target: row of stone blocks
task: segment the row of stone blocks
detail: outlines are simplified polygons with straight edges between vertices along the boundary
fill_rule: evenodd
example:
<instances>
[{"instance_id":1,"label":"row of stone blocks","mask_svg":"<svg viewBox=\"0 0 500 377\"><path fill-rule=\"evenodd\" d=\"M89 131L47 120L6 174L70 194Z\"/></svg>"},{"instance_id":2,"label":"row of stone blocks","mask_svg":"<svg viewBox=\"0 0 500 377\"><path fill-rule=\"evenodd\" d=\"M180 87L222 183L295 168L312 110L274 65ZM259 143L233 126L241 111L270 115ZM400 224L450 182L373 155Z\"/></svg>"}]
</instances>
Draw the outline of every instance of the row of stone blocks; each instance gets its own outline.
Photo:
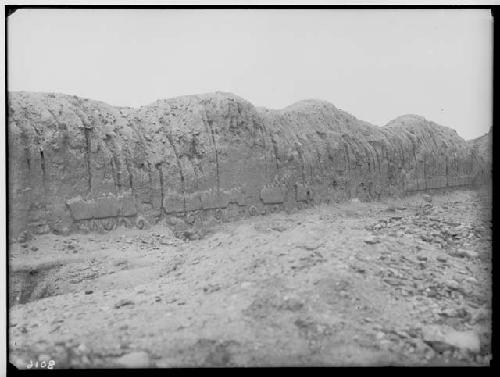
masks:
<instances>
[{"instance_id":1,"label":"row of stone blocks","mask_svg":"<svg viewBox=\"0 0 500 377\"><path fill-rule=\"evenodd\" d=\"M112 194L88 200L84 200L80 195L71 199L66 202L74 221L94 219L102 219L112 217L127 217L137 215L137 209L134 198L130 192L117 195Z\"/></svg>"},{"instance_id":2,"label":"row of stone blocks","mask_svg":"<svg viewBox=\"0 0 500 377\"><path fill-rule=\"evenodd\" d=\"M164 212L168 215L172 215L189 212L222 209L226 208L232 203L236 204L241 207L248 207L250 215L254 214L255 209L250 199L246 197L240 188L230 190L214 191L205 191L183 196L176 193L166 195L163 201ZM97 198L86 200L79 196L71 199L66 202L73 220L77 222L94 219L129 218L139 213L133 194L129 191L118 195L110 194ZM473 176L452 177L440 176L429 178L425 180L413 180L406 183L406 192L468 185L473 182ZM287 187L264 187L260 192L260 204L272 206L284 203L286 199ZM295 201L299 203L304 202L310 202L314 197L312 189L306 185L295 184Z\"/></svg>"},{"instance_id":3,"label":"row of stone blocks","mask_svg":"<svg viewBox=\"0 0 500 377\"><path fill-rule=\"evenodd\" d=\"M251 200L239 189L234 189L230 190L217 192L213 190L194 193L183 196L177 193L167 195L164 200L163 207L167 214L178 213L189 211L205 210L226 208L230 203L234 203L240 206L252 205ZM264 187L260 192L260 199L262 203L267 205L278 204L285 202L287 187ZM302 184L295 185L296 190L295 199L298 202L307 201L310 197L310 190Z\"/></svg>"},{"instance_id":4,"label":"row of stone blocks","mask_svg":"<svg viewBox=\"0 0 500 377\"><path fill-rule=\"evenodd\" d=\"M429 189L436 189L450 187L454 187L468 185L472 184L474 180L474 176L449 177L443 176L438 176L425 179L417 179L408 181L406 185L406 191L408 192L424 190Z\"/></svg>"},{"instance_id":5,"label":"row of stone blocks","mask_svg":"<svg viewBox=\"0 0 500 377\"><path fill-rule=\"evenodd\" d=\"M97 198L86 200L79 196L71 199L66 202L73 220L77 221L95 219L103 219L113 217L128 217L136 215L138 212L134 198L131 192L127 192L119 195L110 194ZM172 214L203 210L219 209L226 208L230 203L234 203L240 206L246 206L252 204L245 196L240 189L233 189L217 193L216 191L205 191L183 196L177 193L166 195L163 201L163 207L166 214ZM286 189L282 187L264 187L260 193L260 199L264 205L280 204L285 201ZM296 193L295 200L298 202L305 202L312 198L311 190L303 185L296 185Z\"/></svg>"}]
</instances>

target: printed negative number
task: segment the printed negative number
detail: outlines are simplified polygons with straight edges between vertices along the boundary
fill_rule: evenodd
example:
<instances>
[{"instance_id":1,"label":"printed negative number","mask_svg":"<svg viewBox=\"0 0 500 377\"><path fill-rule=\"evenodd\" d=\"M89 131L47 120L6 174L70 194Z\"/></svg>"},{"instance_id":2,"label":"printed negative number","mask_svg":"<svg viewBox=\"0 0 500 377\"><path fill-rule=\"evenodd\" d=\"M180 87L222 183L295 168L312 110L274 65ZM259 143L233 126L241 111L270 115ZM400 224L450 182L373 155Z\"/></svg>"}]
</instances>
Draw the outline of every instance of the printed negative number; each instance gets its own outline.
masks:
<instances>
[{"instance_id":1,"label":"printed negative number","mask_svg":"<svg viewBox=\"0 0 500 377\"><path fill-rule=\"evenodd\" d=\"M40 362L36 361L34 364L32 360L30 360L30 362L27 366L28 369L35 368L42 368L53 369L53 368L55 365L55 361L53 360L45 361L45 360Z\"/></svg>"}]
</instances>

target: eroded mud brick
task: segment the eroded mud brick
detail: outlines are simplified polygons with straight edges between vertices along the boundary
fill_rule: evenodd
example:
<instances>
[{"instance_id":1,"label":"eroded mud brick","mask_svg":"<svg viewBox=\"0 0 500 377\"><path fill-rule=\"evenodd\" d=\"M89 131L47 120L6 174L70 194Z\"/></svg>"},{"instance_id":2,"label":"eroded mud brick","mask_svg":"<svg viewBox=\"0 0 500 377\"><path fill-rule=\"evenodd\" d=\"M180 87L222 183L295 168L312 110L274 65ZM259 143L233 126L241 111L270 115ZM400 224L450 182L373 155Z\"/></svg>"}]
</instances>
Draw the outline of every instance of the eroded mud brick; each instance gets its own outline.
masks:
<instances>
[{"instance_id":1,"label":"eroded mud brick","mask_svg":"<svg viewBox=\"0 0 500 377\"><path fill-rule=\"evenodd\" d=\"M406 191L410 192L418 190L418 184L417 180L413 179L414 180L408 180L406 184Z\"/></svg>"},{"instance_id":2,"label":"eroded mud brick","mask_svg":"<svg viewBox=\"0 0 500 377\"><path fill-rule=\"evenodd\" d=\"M426 187L426 183L425 179L419 179L418 178L417 183L418 190L425 190L427 186Z\"/></svg>"},{"instance_id":3,"label":"eroded mud brick","mask_svg":"<svg viewBox=\"0 0 500 377\"><path fill-rule=\"evenodd\" d=\"M121 196L119 197L120 209L120 215L128 217L129 216L133 216L137 214L137 210L135 202L135 200L131 194L126 194L128 195Z\"/></svg>"},{"instance_id":4,"label":"eroded mud brick","mask_svg":"<svg viewBox=\"0 0 500 377\"><path fill-rule=\"evenodd\" d=\"M120 211L120 203L118 199L114 196L106 196L108 197L96 198L95 200L95 204L94 208L93 217L99 219L110 217L115 217L119 215Z\"/></svg>"},{"instance_id":5,"label":"eroded mud brick","mask_svg":"<svg viewBox=\"0 0 500 377\"><path fill-rule=\"evenodd\" d=\"M234 189L227 192L228 198L228 202L231 203L236 203L241 206L246 204L246 200L245 196L238 187Z\"/></svg>"},{"instance_id":6,"label":"eroded mud brick","mask_svg":"<svg viewBox=\"0 0 500 377\"><path fill-rule=\"evenodd\" d=\"M231 193L228 191L220 191L217 197L218 208L226 208L228 205L230 201L231 197Z\"/></svg>"},{"instance_id":7,"label":"eroded mud brick","mask_svg":"<svg viewBox=\"0 0 500 377\"><path fill-rule=\"evenodd\" d=\"M167 214L184 212L185 211L184 202L184 198L182 195L176 194L170 194L165 197L163 206Z\"/></svg>"},{"instance_id":8,"label":"eroded mud brick","mask_svg":"<svg viewBox=\"0 0 500 377\"><path fill-rule=\"evenodd\" d=\"M436 185L436 181L435 177L429 177L426 182L427 188L430 189L435 189L439 187Z\"/></svg>"},{"instance_id":9,"label":"eroded mud brick","mask_svg":"<svg viewBox=\"0 0 500 377\"><path fill-rule=\"evenodd\" d=\"M69 208L72 217L74 221L92 219L94 215L95 201L85 201L79 196L66 201L66 203Z\"/></svg>"},{"instance_id":10,"label":"eroded mud brick","mask_svg":"<svg viewBox=\"0 0 500 377\"><path fill-rule=\"evenodd\" d=\"M297 184L296 187L296 201L299 202L304 202L308 201L311 197L311 190L309 187L299 184Z\"/></svg>"},{"instance_id":11,"label":"eroded mud brick","mask_svg":"<svg viewBox=\"0 0 500 377\"><path fill-rule=\"evenodd\" d=\"M266 188L263 188L260 193L260 196L262 200L265 204L276 204L283 203L285 199L285 194L283 189L279 187L270 187Z\"/></svg>"},{"instance_id":12,"label":"eroded mud brick","mask_svg":"<svg viewBox=\"0 0 500 377\"><path fill-rule=\"evenodd\" d=\"M215 209L219 208L219 203L217 199L217 195L216 192L209 191L205 191L200 193L200 197L201 205L202 209Z\"/></svg>"},{"instance_id":13,"label":"eroded mud brick","mask_svg":"<svg viewBox=\"0 0 500 377\"><path fill-rule=\"evenodd\" d=\"M437 183L439 188L443 188L446 187L446 176L440 176L439 178L438 176Z\"/></svg>"},{"instance_id":14,"label":"eroded mud brick","mask_svg":"<svg viewBox=\"0 0 500 377\"><path fill-rule=\"evenodd\" d=\"M211 209L226 208L230 201L232 193L230 192L221 191L218 193L215 191L207 191L200 194L201 206L202 209Z\"/></svg>"},{"instance_id":15,"label":"eroded mud brick","mask_svg":"<svg viewBox=\"0 0 500 377\"><path fill-rule=\"evenodd\" d=\"M201 195L198 193L193 193L195 194L186 195L185 200L186 206L186 210L189 211L193 211L197 210L202 209Z\"/></svg>"}]
</instances>

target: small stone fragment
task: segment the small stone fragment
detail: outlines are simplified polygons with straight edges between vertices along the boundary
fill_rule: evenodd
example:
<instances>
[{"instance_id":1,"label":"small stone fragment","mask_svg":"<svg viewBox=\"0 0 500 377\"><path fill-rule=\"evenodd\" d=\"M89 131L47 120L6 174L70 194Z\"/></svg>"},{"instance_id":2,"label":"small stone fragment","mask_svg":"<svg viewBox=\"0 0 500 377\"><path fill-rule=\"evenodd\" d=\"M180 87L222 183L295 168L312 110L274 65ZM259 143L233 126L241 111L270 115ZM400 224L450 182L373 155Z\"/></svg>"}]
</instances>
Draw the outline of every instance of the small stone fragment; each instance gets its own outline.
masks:
<instances>
[{"instance_id":1,"label":"small stone fragment","mask_svg":"<svg viewBox=\"0 0 500 377\"><path fill-rule=\"evenodd\" d=\"M123 367L130 368L146 368L150 366L150 358L148 353L143 351L135 351L137 352L132 352L125 355L115 360L115 364Z\"/></svg>"},{"instance_id":2,"label":"small stone fragment","mask_svg":"<svg viewBox=\"0 0 500 377\"><path fill-rule=\"evenodd\" d=\"M427 194L426 194L422 196L422 198L425 202L430 203L432 202L432 196L431 196Z\"/></svg>"},{"instance_id":3,"label":"small stone fragment","mask_svg":"<svg viewBox=\"0 0 500 377\"><path fill-rule=\"evenodd\" d=\"M376 238L368 238L370 239L366 239L363 241L367 244L372 245L380 243L380 240Z\"/></svg>"},{"instance_id":4,"label":"small stone fragment","mask_svg":"<svg viewBox=\"0 0 500 377\"><path fill-rule=\"evenodd\" d=\"M453 290L456 290L460 289L460 285L456 280L450 279L445 282L445 285L449 288Z\"/></svg>"},{"instance_id":5,"label":"small stone fragment","mask_svg":"<svg viewBox=\"0 0 500 377\"><path fill-rule=\"evenodd\" d=\"M453 257L454 256L462 258L470 258L468 259L476 258L478 255L478 253L473 251L469 251L464 249L459 249L453 253Z\"/></svg>"},{"instance_id":6,"label":"small stone fragment","mask_svg":"<svg viewBox=\"0 0 500 377\"><path fill-rule=\"evenodd\" d=\"M354 271L360 273L365 273L366 271L365 269L359 266L351 266Z\"/></svg>"},{"instance_id":7,"label":"small stone fragment","mask_svg":"<svg viewBox=\"0 0 500 377\"><path fill-rule=\"evenodd\" d=\"M295 298L285 298L285 299L282 305L281 305L283 309L289 310L292 311L297 311L303 308L304 305L299 299Z\"/></svg>"},{"instance_id":8,"label":"small stone fragment","mask_svg":"<svg viewBox=\"0 0 500 377\"><path fill-rule=\"evenodd\" d=\"M114 305L114 308L118 309L119 308L124 307L122 306L134 305L134 302L131 300L127 299L123 299L119 301Z\"/></svg>"},{"instance_id":9,"label":"small stone fragment","mask_svg":"<svg viewBox=\"0 0 500 377\"><path fill-rule=\"evenodd\" d=\"M442 353L447 351L451 351L455 349L470 351L476 353L480 351L480 340L478 335L472 331L459 331L449 328L432 325L423 329L423 340L433 348L437 352Z\"/></svg>"},{"instance_id":10,"label":"small stone fragment","mask_svg":"<svg viewBox=\"0 0 500 377\"><path fill-rule=\"evenodd\" d=\"M445 335L445 342L450 345L462 350L467 350L476 353L480 351L480 341L479 337L475 332L471 331L451 331Z\"/></svg>"}]
</instances>

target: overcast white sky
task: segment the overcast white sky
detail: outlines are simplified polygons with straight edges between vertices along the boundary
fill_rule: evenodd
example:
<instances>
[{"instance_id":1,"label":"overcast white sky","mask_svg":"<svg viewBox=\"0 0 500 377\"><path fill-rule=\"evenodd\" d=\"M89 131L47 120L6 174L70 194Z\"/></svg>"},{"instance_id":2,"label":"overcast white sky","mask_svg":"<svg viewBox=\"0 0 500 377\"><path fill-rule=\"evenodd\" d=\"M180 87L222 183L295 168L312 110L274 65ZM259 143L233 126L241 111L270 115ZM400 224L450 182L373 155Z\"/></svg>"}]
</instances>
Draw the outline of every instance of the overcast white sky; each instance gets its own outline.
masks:
<instances>
[{"instance_id":1,"label":"overcast white sky","mask_svg":"<svg viewBox=\"0 0 500 377\"><path fill-rule=\"evenodd\" d=\"M141 106L160 98L217 91L233 92L258 106L281 108L299 100L310 98L324 99L359 118L380 126L400 115L413 113L455 129L466 140L486 133L491 125L492 87L492 19L488 10L269 10L90 10L48 10L19 10L8 19L8 68L9 90L58 92L91 98L122 106Z\"/></svg>"}]
</instances>

